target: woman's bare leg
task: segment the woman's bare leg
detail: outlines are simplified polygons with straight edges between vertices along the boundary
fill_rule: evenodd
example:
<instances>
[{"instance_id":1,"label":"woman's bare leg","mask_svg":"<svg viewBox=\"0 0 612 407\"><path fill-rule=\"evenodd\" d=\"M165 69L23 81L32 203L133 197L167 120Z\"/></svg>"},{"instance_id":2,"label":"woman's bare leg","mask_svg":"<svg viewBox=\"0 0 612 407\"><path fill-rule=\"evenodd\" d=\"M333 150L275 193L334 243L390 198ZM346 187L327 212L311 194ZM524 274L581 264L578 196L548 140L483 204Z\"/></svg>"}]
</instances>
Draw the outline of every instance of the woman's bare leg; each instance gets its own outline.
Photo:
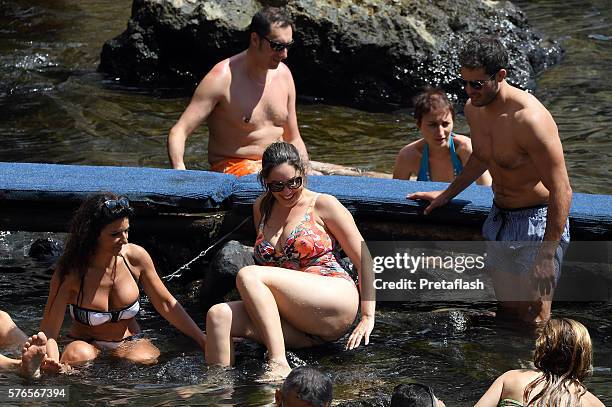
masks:
<instances>
[{"instance_id":1,"label":"woman's bare leg","mask_svg":"<svg viewBox=\"0 0 612 407\"><path fill-rule=\"evenodd\" d=\"M27 341L28 337L22 330L18 328L9 315L9 314L3 311L0 311L0 347L8 347L17 345L21 346Z\"/></svg>"},{"instance_id":2,"label":"woman's bare leg","mask_svg":"<svg viewBox=\"0 0 612 407\"><path fill-rule=\"evenodd\" d=\"M0 356L0 371L10 371L17 372L20 370L21 366L21 361L17 359L8 358L8 357L1 355Z\"/></svg>"},{"instance_id":3,"label":"woman's bare leg","mask_svg":"<svg viewBox=\"0 0 612 407\"><path fill-rule=\"evenodd\" d=\"M211 365L230 366L234 364L234 346L232 337L244 337L262 343L261 338L253 325L242 301L217 304L210 308L207 314L206 323L207 340L205 353L207 364ZM321 343L310 336L298 330L282 319L281 324L285 345L292 348L300 348L313 346Z\"/></svg>"},{"instance_id":4,"label":"woman's bare leg","mask_svg":"<svg viewBox=\"0 0 612 407\"><path fill-rule=\"evenodd\" d=\"M156 364L161 351L156 346L152 344L150 340L145 338L124 342L112 353L114 356L126 359L134 363L143 364Z\"/></svg>"},{"instance_id":5,"label":"woman's bare leg","mask_svg":"<svg viewBox=\"0 0 612 407\"><path fill-rule=\"evenodd\" d=\"M286 357L281 318L300 331L316 335L329 340L337 339L350 327L357 313L359 301L356 287L350 281L340 278L322 276L298 271L266 266L247 266L239 271L236 284L250 319L261 341L268 349L270 364L279 366L282 371L289 367Z\"/></svg>"},{"instance_id":6,"label":"woman's bare leg","mask_svg":"<svg viewBox=\"0 0 612 407\"><path fill-rule=\"evenodd\" d=\"M71 342L65 347L60 359L60 363L72 366L79 365L93 360L99 355L99 350L92 345L84 341L76 340Z\"/></svg>"}]
</instances>

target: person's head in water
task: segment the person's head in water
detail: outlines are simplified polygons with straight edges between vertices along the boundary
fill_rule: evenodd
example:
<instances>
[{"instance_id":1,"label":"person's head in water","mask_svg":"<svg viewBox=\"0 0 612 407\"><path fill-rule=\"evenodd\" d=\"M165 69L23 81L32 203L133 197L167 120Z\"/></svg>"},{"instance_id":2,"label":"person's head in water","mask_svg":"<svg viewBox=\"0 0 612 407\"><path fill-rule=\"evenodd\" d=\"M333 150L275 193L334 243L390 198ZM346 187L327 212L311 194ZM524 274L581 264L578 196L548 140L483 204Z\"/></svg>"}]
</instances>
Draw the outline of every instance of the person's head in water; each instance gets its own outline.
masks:
<instances>
[{"instance_id":1,"label":"person's head in water","mask_svg":"<svg viewBox=\"0 0 612 407\"><path fill-rule=\"evenodd\" d=\"M453 129L455 114L454 108L444 91L438 88L427 87L423 92L419 94L413 99L414 109L414 116L417 126L426 142L431 146L443 146L448 147L450 135Z\"/></svg>"},{"instance_id":2,"label":"person's head in water","mask_svg":"<svg viewBox=\"0 0 612 407\"><path fill-rule=\"evenodd\" d=\"M418 383L411 383L409 384L403 384L397 385L394 389L391 400L390 407L445 407L444 403L436 398L431 387Z\"/></svg>"},{"instance_id":3,"label":"person's head in water","mask_svg":"<svg viewBox=\"0 0 612 407\"><path fill-rule=\"evenodd\" d=\"M507 77L508 57L507 50L498 39L490 37L478 37L473 38L464 45L459 53L459 60L461 68L461 75L464 88L471 100L472 105L479 107L484 106L492 102L497 95L500 89L502 81Z\"/></svg>"},{"instance_id":4,"label":"person's head in water","mask_svg":"<svg viewBox=\"0 0 612 407\"><path fill-rule=\"evenodd\" d=\"M127 235L129 224L129 218L133 211L129 204L129 199L110 192L102 192L90 196L84 200L73 216L70 227L70 233L65 245L65 250L58 263L61 280L68 272L76 272L80 275L84 275L94 254L100 251L108 252L110 254L118 254L123 244L127 243Z\"/></svg>"},{"instance_id":5,"label":"person's head in water","mask_svg":"<svg viewBox=\"0 0 612 407\"><path fill-rule=\"evenodd\" d=\"M539 400L541 405L559 405L567 403L561 401L576 397L575 392L566 391L572 384L582 386L581 383L592 373L592 345L589 333L586 327L577 321L566 318L548 320L542 327L536 342L533 360L535 367L544 374L532 382L525 388L524 397L531 404ZM570 405L581 405L577 398L570 401ZM543 390L535 390L540 383L545 385ZM528 397L533 393L533 398Z\"/></svg>"},{"instance_id":6,"label":"person's head in water","mask_svg":"<svg viewBox=\"0 0 612 407\"><path fill-rule=\"evenodd\" d=\"M281 205L290 207L294 205L298 202L307 183L306 170L306 166L294 145L286 142L275 142L268 146L264 152L262 158L262 169L259 174L258 179L266 191L260 206L260 212L265 222L269 216L275 201Z\"/></svg>"},{"instance_id":7,"label":"person's head in water","mask_svg":"<svg viewBox=\"0 0 612 407\"><path fill-rule=\"evenodd\" d=\"M249 28L250 38L250 46L253 52L262 63L267 65L269 69L276 69L282 60L286 59L288 55L288 51L293 44L293 35L294 29L293 22L283 9L275 7L266 7L254 15Z\"/></svg>"},{"instance_id":8,"label":"person's head in water","mask_svg":"<svg viewBox=\"0 0 612 407\"><path fill-rule=\"evenodd\" d=\"M309 366L301 366L292 370L283 383L280 389L277 390L275 395L276 405L284 407L330 407L333 397L333 387L332 382L328 375L313 367Z\"/></svg>"}]
</instances>

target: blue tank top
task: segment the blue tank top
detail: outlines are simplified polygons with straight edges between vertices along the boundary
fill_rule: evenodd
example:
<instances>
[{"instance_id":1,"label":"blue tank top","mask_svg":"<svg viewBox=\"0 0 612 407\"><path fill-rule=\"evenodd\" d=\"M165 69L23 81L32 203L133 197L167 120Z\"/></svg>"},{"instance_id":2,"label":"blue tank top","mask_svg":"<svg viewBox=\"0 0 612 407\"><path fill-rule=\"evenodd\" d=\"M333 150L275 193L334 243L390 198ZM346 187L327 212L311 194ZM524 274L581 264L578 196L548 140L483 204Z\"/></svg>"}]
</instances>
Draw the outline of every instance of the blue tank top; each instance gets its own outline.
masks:
<instances>
[{"instance_id":1,"label":"blue tank top","mask_svg":"<svg viewBox=\"0 0 612 407\"><path fill-rule=\"evenodd\" d=\"M431 181L429 166L429 147L426 142L424 147L419 171L417 181ZM463 169L463 167L460 160L455 151L452 131L449 137L449 145L451 160L453 167L455 178Z\"/></svg>"}]
</instances>

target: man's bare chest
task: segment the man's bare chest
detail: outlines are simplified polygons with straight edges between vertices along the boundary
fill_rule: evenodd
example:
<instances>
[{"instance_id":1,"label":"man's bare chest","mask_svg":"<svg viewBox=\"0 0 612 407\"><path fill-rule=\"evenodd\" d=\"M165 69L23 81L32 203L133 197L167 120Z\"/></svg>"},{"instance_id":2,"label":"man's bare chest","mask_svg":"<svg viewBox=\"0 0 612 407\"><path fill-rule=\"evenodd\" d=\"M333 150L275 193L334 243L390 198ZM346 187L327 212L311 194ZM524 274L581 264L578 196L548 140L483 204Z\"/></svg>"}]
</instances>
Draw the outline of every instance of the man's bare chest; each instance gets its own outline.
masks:
<instances>
[{"instance_id":1,"label":"man's bare chest","mask_svg":"<svg viewBox=\"0 0 612 407\"><path fill-rule=\"evenodd\" d=\"M500 125L493 125L479 128L474 134L472 139L473 153L481 160L487 162L489 167L496 166L502 169L509 170L516 169L526 164L529 160L527 152L522 149L518 143L511 127Z\"/></svg>"},{"instance_id":2,"label":"man's bare chest","mask_svg":"<svg viewBox=\"0 0 612 407\"><path fill-rule=\"evenodd\" d=\"M268 85L260 92L247 91L241 92L233 92L228 100L225 109L228 115L235 119L247 124L255 125L260 124L273 124L280 127L285 125L288 119L288 93L282 87L276 88L270 85Z\"/></svg>"}]
</instances>

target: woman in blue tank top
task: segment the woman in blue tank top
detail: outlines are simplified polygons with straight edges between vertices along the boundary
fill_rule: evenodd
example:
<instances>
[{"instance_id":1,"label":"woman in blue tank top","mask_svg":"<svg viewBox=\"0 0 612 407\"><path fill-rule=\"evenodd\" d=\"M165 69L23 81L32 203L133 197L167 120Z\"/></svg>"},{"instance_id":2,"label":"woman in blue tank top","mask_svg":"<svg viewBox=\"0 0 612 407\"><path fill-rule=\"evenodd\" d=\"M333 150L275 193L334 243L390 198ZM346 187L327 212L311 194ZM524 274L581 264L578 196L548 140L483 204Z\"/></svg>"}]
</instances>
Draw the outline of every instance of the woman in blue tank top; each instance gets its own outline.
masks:
<instances>
[{"instance_id":1,"label":"woman in blue tank top","mask_svg":"<svg viewBox=\"0 0 612 407\"><path fill-rule=\"evenodd\" d=\"M407 145L400 151L397 157L392 178L409 180L413 176L417 176L416 180L421 181L451 182L462 170L472 151L471 140L467 137L453 133L454 108L442 90L437 88L428 88L414 99L414 114L417 126L423 137ZM476 182L481 185L490 185L492 180L487 170Z\"/></svg>"}]
</instances>

